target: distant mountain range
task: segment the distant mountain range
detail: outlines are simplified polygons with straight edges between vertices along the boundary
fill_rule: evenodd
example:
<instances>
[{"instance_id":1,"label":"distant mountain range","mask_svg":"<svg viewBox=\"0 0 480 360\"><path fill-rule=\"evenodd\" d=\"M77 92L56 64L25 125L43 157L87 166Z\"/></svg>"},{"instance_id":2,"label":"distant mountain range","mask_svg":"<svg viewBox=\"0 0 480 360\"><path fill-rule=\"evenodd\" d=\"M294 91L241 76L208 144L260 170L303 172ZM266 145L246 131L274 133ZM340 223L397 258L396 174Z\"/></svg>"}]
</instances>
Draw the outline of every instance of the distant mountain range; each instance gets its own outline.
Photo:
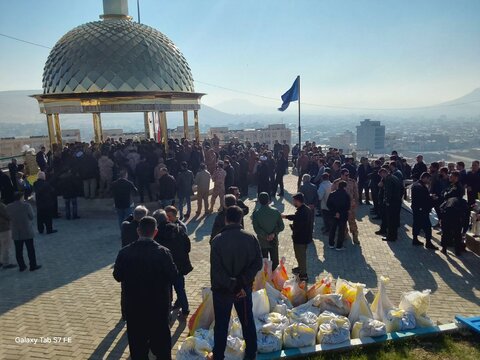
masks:
<instances>
[{"instance_id":1,"label":"distant mountain range","mask_svg":"<svg viewBox=\"0 0 480 360\"><path fill-rule=\"evenodd\" d=\"M214 108L203 104L200 114L200 124L203 129L214 126L227 126L231 128L262 127L269 123L297 123L296 111L279 112L275 110L276 104L272 104L272 108L258 105L246 100L238 99L233 99L219 104ZM480 116L480 87L465 95L465 96L427 108L397 111L340 111L336 113L320 109L316 115L310 114L302 114L302 122L306 125L314 125L334 116L358 120L365 116L369 116L380 119L390 117L417 117L425 119L430 118L434 119L443 116L450 118ZM40 114L37 102L28 95L41 93L41 90L22 90L20 91L6 91L0 92L0 123L2 131L1 137L10 124L41 124L44 130L45 116ZM104 114L102 118L105 128L122 128L126 131L142 130L143 122L140 114L130 113L117 113L115 114ZM91 118L86 114L81 115L61 115L62 123L68 128L91 127ZM168 113L169 129L182 124L180 113Z\"/></svg>"}]
</instances>

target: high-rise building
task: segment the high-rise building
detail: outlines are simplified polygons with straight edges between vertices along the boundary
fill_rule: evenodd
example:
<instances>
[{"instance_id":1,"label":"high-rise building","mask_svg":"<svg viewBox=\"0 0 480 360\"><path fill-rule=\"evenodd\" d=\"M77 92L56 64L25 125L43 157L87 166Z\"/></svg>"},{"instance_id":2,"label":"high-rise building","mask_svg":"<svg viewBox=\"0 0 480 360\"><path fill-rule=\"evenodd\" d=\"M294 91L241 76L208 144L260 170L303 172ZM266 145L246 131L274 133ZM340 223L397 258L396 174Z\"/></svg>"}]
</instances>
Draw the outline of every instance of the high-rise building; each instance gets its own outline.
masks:
<instances>
[{"instance_id":1,"label":"high-rise building","mask_svg":"<svg viewBox=\"0 0 480 360\"><path fill-rule=\"evenodd\" d=\"M385 149L385 126L381 125L380 121L372 121L369 119L364 119L357 128L357 145L356 147L357 151L367 151L372 154L376 154L383 153Z\"/></svg>"}]
</instances>

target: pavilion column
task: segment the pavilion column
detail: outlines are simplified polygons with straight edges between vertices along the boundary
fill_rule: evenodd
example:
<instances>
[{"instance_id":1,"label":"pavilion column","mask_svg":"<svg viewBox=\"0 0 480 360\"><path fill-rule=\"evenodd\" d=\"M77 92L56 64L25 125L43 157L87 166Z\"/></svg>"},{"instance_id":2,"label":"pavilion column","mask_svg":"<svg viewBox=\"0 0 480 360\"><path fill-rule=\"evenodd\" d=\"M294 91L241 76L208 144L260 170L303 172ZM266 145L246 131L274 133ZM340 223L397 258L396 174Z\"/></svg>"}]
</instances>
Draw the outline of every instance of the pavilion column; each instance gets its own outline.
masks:
<instances>
[{"instance_id":1,"label":"pavilion column","mask_svg":"<svg viewBox=\"0 0 480 360\"><path fill-rule=\"evenodd\" d=\"M156 116L159 115L155 112L153 112L151 113L152 119L152 125L153 137L156 142L160 141L159 140L157 134L157 126L156 122L158 121L158 117L156 120Z\"/></svg>"},{"instance_id":2,"label":"pavilion column","mask_svg":"<svg viewBox=\"0 0 480 360\"><path fill-rule=\"evenodd\" d=\"M62 149L62 144L63 140L62 139L62 135L60 123L59 115L60 114L56 113L54 115L54 122L56 138L56 142Z\"/></svg>"},{"instance_id":3,"label":"pavilion column","mask_svg":"<svg viewBox=\"0 0 480 360\"><path fill-rule=\"evenodd\" d=\"M96 144L103 142L103 131L101 121L101 114L99 113L93 113L93 120L94 136L94 140Z\"/></svg>"},{"instance_id":4,"label":"pavilion column","mask_svg":"<svg viewBox=\"0 0 480 360\"><path fill-rule=\"evenodd\" d=\"M189 133L188 116L188 111L183 111L183 115L184 133L184 137L185 139L189 139Z\"/></svg>"},{"instance_id":5,"label":"pavilion column","mask_svg":"<svg viewBox=\"0 0 480 360\"><path fill-rule=\"evenodd\" d=\"M55 132L54 125L53 114L47 114L47 122L49 141L50 145L50 149L53 150L53 144L57 143L56 142Z\"/></svg>"},{"instance_id":6,"label":"pavilion column","mask_svg":"<svg viewBox=\"0 0 480 360\"><path fill-rule=\"evenodd\" d=\"M194 125L195 135L195 139L198 143L200 142L200 138L199 121L198 110L194 110Z\"/></svg>"},{"instance_id":7,"label":"pavilion column","mask_svg":"<svg viewBox=\"0 0 480 360\"><path fill-rule=\"evenodd\" d=\"M144 121L145 137L147 140L152 138L152 134L151 129L149 118L149 114L148 112L144 112Z\"/></svg>"},{"instance_id":8,"label":"pavilion column","mask_svg":"<svg viewBox=\"0 0 480 360\"><path fill-rule=\"evenodd\" d=\"M160 130L161 138L161 142L164 146L166 155L168 152L168 132L167 123L166 112L162 111L161 110L158 114Z\"/></svg>"}]
</instances>

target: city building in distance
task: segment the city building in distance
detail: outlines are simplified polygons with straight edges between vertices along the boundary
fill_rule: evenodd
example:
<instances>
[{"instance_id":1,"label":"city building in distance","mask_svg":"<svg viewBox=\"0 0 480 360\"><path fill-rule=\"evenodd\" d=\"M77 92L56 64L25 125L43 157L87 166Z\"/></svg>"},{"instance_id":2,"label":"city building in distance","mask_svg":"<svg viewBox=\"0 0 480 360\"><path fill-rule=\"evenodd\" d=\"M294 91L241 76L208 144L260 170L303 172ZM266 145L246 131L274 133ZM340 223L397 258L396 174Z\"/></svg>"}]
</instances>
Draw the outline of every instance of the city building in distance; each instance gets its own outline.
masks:
<instances>
[{"instance_id":1,"label":"city building in distance","mask_svg":"<svg viewBox=\"0 0 480 360\"><path fill-rule=\"evenodd\" d=\"M291 130L287 128L285 124L272 124L267 126L269 127L258 129L254 129L232 130L227 127L211 127L209 131L209 136L212 137L215 133L221 142L228 142L237 140L241 142L259 143L268 145L272 149L276 139L281 145L285 140L288 145L291 145Z\"/></svg>"},{"instance_id":2,"label":"city building in distance","mask_svg":"<svg viewBox=\"0 0 480 360\"><path fill-rule=\"evenodd\" d=\"M356 150L363 152L365 151L371 154L377 154L384 153L385 149L385 126L381 125L381 121L371 121L370 119L366 119L361 121L359 126L357 126L357 143Z\"/></svg>"}]
</instances>

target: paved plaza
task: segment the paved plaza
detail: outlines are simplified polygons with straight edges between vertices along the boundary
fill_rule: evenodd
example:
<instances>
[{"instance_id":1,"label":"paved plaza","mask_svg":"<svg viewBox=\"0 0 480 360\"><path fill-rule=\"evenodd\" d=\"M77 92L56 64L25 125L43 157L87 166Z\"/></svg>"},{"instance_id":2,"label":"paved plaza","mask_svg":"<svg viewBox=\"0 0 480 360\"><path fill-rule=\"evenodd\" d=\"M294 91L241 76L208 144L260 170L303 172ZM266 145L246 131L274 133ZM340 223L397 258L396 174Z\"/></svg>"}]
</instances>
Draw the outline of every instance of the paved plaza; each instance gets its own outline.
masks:
<instances>
[{"instance_id":1,"label":"paved plaza","mask_svg":"<svg viewBox=\"0 0 480 360\"><path fill-rule=\"evenodd\" d=\"M82 199L79 206L82 218L74 221L56 220L54 226L60 231L52 235L38 235L36 239L37 259L44 266L39 271L19 273L17 269L0 271L0 359L127 359L129 355L124 323L120 319L120 285L112 278L112 266L120 246L119 230L110 200L93 200L89 202ZM319 235L322 221L317 217L314 243L308 247L308 269L310 281L323 271L375 288L380 275L390 276L391 281L387 291L392 302L398 304L402 291L432 289L430 316L435 320L443 323L452 321L455 314L471 315L480 313L480 259L470 251L458 259L451 253L447 256L421 248L411 247L411 214L402 210L402 226L397 243L386 243L373 233L378 229L378 224L370 219L368 207L364 205L359 208L357 216L360 234L361 248L348 242L346 251L338 252L328 249L325 235ZM209 237L214 215L198 220L192 219L188 224L192 242L191 260L195 268L187 277L186 285L192 313L201 302L201 289L209 286ZM290 230L287 225L280 239L280 254L286 257L288 272L295 264ZM296 186L296 177L289 175L286 179L287 197L274 203L281 212L294 213L291 196ZM174 352L187 335L186 323L176 321L173 325ZM37 343L19 343L23 338L37 338ZM254 197L250 197L246 202L252 211L255 205ZM247 220L245 224L248 230L252 230L251 221Z\"/></svg>"}]
</instances>

